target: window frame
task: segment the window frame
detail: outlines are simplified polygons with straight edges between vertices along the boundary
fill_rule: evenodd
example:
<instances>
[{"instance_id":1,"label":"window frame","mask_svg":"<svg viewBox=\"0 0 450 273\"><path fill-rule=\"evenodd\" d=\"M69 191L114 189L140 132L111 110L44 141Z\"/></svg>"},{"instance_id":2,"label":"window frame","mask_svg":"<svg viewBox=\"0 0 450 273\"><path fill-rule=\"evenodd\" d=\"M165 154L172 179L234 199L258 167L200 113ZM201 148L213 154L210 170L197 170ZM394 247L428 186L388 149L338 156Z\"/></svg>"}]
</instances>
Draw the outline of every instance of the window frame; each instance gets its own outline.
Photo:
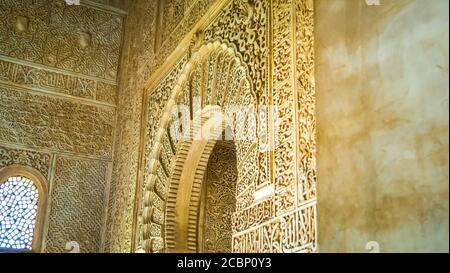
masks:
<instances>
[{"instance_id":1,"label":"window frame","mask_svg":"<svg viewBox=\"0 0 450 273\"><path fill-rule=\"evenodd\" d=\"M0 185L6 182L8 178L16 176L22 176L27 178L33 181L35 186L38 190L38 206L36 214L36 220L33 233L32 248L30 252L42 252L42 247L44 227L44 223L45 223L48 198L48 183L46 178L37 170L31 167L22 165L15 164L4 167L0 169ZM14 253L14 250L10 251Z\"/></svg>"}]
</instances>

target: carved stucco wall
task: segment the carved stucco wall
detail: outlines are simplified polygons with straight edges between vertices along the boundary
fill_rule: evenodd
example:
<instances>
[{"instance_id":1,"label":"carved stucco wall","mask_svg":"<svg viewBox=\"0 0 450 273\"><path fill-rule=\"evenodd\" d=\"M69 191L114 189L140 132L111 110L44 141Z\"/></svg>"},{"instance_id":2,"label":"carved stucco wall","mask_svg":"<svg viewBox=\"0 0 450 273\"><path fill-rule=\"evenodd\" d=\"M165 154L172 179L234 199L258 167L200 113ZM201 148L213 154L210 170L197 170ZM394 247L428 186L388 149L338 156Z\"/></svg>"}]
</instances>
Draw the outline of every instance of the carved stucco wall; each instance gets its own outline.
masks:
<instances>
[{"instance_id":1,"label":"carved stucco wall","mask_svg":"<svg viewBox=\"0 0 450 273\"><path fill-rule=\"evenodd\" d=\"M35 1L23 0L18 1L8 0L2 2L2 13L0 31L5 40L0 45L0 54L43 65L108 80L115 80L118 67L119 53L121 42L121 37L122 18L118 16L81 6L67 6L64 1L39 0Z\"/></svg>"},{"instance_id":2,"label":"carved stucco wall","mask_svg":"<svg viewBox=\"0 0 450 273\"><path fill-rule=\"evenodd\" d=\"M30 166L40 171L48 180L50 197L47 210L47 219L44 232L44 252L65 252L65 244L70 241L78 241L82 252L98 252L103 250L107 193L112 162L117 90L117 74L123 17L113 13L81 6L67 6L64 1L32 0L8 1L0 2L0 167L17 164Z\"/></svg>"},{"instance_id":3,"label":"carved stucco wall","mask_svg":"<svg viewBox=\"0 0 450 273\"><path fill-rule=\"evenodd\" d=\"M115 149L114 164L108 209L108 221L105 247L108 252L130 252L131 248L132 227L135 191L139 150L140 123L142 107L142 90L145 79L149 72L149 66L145 64L154 58L154 39L157 5L157 1L137 0L131 4L125 26L121 63L121 69L119 74L120 90L117 103L118 109Z\"/></svg>"},{"instance_id":4,"label":"carved stucco wall","mask_svg":"<svg viewBox=\"0 0 450 273\"><path fill-rule=\"evenodd\" d=\"M102 237L105 214L104 210L106 187L108 173L108 162L83 159L77 159L61 156L56 159L55 175L52 184L52 201L48 223L49 228L46 243L46 252L66 252L65 246L67 240L79 242L81 252L100 252L102 249Z\"/></svg>"},{"instance_id":5,"label":"carved stucco wall","mask_svg":"<svg viewBox=\"0 0 450 273\"><path fill-rule=\"evenodd\" d=\"M380 1L380 6L367 6L365 1L343 0L316 0L317 103L318 133L318 196L319 238L320 250L326 252L366 252L367 241L378 241L381 252L449 252L449 209L448 205L449 149L449 77L448 72L449 2L444 0L423 1L419 0Z\"/></svg>"},{"instance_id":6,"label":"carved stucco wall","mask_svg":"<svg viewBox=\"0 0 450 273\"><path fill-rule=\"evenodd\" d=\"M96 5L108 10L108 9L112 9L121 13L126 13L126 12L132 1L133 0L81 0L80 2L81 4L90 5Z\"/></svg>"},{"instance_id":7,"label":"carved stucco wall","mask_svg":"<svg viewBox=\"0 0 450 273\"><path fill-rule=\"evenodd\" d=\"M159 138L155 140L156 131L165 129L159 125L166 104L182 74L187 74L186 65L191 62L197 70L207 72L208 60L222 53L213 51L207 53L203 63L192 63L191 56L204 46L220 42L230 49L247 69L249 84L254 93L254 103L261 106L276 104L275 112L268 113L268 119L258 127L258 141L251 147L253 160L247 160L248 166L240 166L243 182L247 182L238 202L235 218L234 251L253 252L316 251L315 190L315 150L313 16L313 2L306 0L248 1L244 0L226 1L164 1L158 8L157 1L138 1L130 7L123 52L120 93L118 102L119 114L114 171L109 208L107 250L126 252L142 247L149 251L160 251L165 249L164 234L165 204L172 161L175 152L166 135L158 133ZM253 194L257 188L274 185L275 191L270 197L258 203L254 203ZM168 10L177 19L158 22L162 10ZM190 47L189 38L199 27L202 31ZM258 152L258 146L271 144L275 150ZM156 34L163 24L171 24L162 28L173 31ZM206 87L204 98L208 98L212 91ZM248 104L244 99L237 96L236 102ZM229 65L233 62L222 60L221 65ZM274 127L275 117L279 117L280 123ZM143 98L147 102L142 110Z\"/></svg>"},{"instance_id":8,"label":"carved stucco wall","mask_svg":"<svg viewBox=\"0 0 450 273\"><path fill-rule=\"evenodd\" d=\"M202 190L202 204L200 209L204 211L199 215L201 216L199 227L202 231L202 237L200 242L202 243L202 252L209 253L227 253L232 251L232 216L236 209L236 195L237 171L236 152L233 142L219 141L215 146L208 161L207 170L204 177L204 187Z\"/></svg>"},{"instance_id":9,"label":"carved stucco wall","mask_svg":"<svg viewBox=\"0 0 450 273\"><path fill-rule=\"evenodd\" d=\"M144 176L142 189L140 218L138 224L139 243L148 251L173 250L176 246L178 234L174 229L179 223L176 214L172 209L177 195L182 193L177 192L178 186L187 182L178 178L176 170L189 163L182 159L189 147L190 140L185 141L174 139L174 134L168 134L172 125L176 125L176 121L166 121L160 117L170 115L167 111L171 112L170 100L180 107L186 107L192 113L197 113L196 106L218 105L222 107L229 105L256 107L256 100L248 76L248 72L234 50L226 45L215 42L203 46L191 57L188 63L186 55L177 63L170 72L148 95L148 109L146 118L147 126L147 134L145 140ZM252 191L258 177L258 165L262 163L258 158L258 138L236 140L239 178L237 182L239 195ZM189 247L192 252L197 249L197 236L195 230L196 221L192 221L188 232L191 237ZM193 195L189 211L190 219L197 219L199 195ZM240 130L251 131L257 135L261 135L256 127L240 127L236 124L231 124L231 129L234 133ZM268 214L252 223L269 219ZM197 189L201 188L201 179L193 187ZM238 116L239 122L243 121L248 115ZM154 214L160 214L164 217L153 218ZM192 115L184 118L193 119ZM247 200L238 199L242 201L246 204ZM156 198L162 202L154 202ZM155 101L159 104L156 108ZM271 203L270 199L265 203Z\"/></svg>"},{"instance_id":10,"label":"carved stucco wall","mask_svg":"<svg viewBox=\"0 0 450 273\"><path fill-rule=\"evenodd\" d=\"M178 44L210 6L213 0L190 1L163 1L165 6L172 5L182 5L183 13L178 12L178 18L171 21L171 25L163 22L161 15L157 15L160 8L158 5L159 1L135 0L129 8L124 32L125 36L121 62L120 83L120 95L118 99L118 106L119 112L118 116L113 177L113 182L111 186L111 195L109 207L111 212L108 216L107 249L116 252L129 252L131 249L133 217L132 211L134 210L136 185L138 174L139 146L141 131L141 116L144 85L153 72L157 70L168 56L174 51ZM168 37L161 37L158 45L156 41L156 30L160 28L165 23L165 28L174 30Z\"/></svg>"}]
</instances>

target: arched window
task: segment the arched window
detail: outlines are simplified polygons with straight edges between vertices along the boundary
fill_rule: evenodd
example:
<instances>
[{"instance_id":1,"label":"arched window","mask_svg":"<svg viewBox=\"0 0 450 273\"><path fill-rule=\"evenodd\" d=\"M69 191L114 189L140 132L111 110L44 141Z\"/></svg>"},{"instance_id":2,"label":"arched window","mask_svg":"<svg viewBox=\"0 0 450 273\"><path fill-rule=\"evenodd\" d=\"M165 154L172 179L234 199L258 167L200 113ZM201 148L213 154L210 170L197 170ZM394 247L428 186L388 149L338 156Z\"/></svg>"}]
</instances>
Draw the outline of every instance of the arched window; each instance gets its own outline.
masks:
<instances>
[{"instance_id":1,"label":"arched window","mask_svg":"<svg viewBox=\"0 0 450 273\"><path fill-rule=\"evenodd\" d=\"M37 252L41 251L42 232L45 216L45 212L47 197L47 186L46 179L36 170L30 167L17 165L11 165L0 170L0 252L11 252L30 251Z\"/></svg>"}]
</instances>

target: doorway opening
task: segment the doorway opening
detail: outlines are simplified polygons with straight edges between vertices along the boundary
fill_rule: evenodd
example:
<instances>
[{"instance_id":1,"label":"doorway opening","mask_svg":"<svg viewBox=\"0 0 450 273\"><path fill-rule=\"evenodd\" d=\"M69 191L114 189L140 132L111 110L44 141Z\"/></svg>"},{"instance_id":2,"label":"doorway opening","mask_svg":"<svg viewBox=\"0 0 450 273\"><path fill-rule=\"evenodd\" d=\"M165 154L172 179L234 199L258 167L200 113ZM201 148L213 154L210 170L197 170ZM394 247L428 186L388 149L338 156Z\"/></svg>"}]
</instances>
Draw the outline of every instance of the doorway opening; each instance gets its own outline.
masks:
<instances>
[{"instance_id":1,"label":"doorway opening","mask_svg":"<svg viewBox=\"0 0 450 273\"><path fill-rule=\"evenodd\" d=\"M216 143L209 158L205 174L203 178L201 198L199 206L198 233L198 244L197 248L198 252L207 253L232 253L232 218L236 205L236 185L238 176L237 169L236 149L234 141L220 140Z\"/></svg>"}]
</instances>

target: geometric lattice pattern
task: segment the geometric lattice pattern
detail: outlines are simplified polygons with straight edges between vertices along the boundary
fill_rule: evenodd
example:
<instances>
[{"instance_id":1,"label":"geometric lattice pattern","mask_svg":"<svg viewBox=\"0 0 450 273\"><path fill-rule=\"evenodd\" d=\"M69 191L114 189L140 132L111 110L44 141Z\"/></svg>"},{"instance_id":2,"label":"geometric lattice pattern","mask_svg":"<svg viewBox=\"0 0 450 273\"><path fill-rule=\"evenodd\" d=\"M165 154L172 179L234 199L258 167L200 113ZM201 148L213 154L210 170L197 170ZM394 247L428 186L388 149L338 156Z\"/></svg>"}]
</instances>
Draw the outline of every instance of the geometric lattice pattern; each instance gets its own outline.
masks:
<instances>
[{"instance_id":1,"label":"geometric lattice pattern","mask_svg":"<svg viewBox=\"0 0 450 273\"><path fill-rule=\"evenodd\" d=\"M232 215L235 211L236 199L235 195L237 178L237 170L236 153L234 145L226 145L227 141L219 141L216 144L209 159L204 181L205 198L203 206L204 206L203 246L202 252L207 253L227 253L232 252Z\"/></svg>"},{"instance_id":2,"label":"geometric lattice pattern","mask_svg":"<svg viewBox=\"0 0 450 273\"><path fill-rule=\"evenodd\" d=\"M59 157L56 161L55 175L53 184L50 213L48 223L48 233L46 239L46 252L55 253L66 252L65 246L67 242L75 241L79 244L81 253L101 252L101 237L104 214L105 191L107 168L108 162L71 158Z\"/></svg>"},{"instance_id":3,"label":"geometric lattice pattern","mask_svg":"<svg viewBox=\"0 0 450 273\"><path fill-rule=\"evenodd\" d=\"M37 212L38 196L38 190L31 180L22 176L17 176L9 178L0 185L0 248L19 250L31 250L32 248L33 235Z\"/></svg>"}]
</instances>

